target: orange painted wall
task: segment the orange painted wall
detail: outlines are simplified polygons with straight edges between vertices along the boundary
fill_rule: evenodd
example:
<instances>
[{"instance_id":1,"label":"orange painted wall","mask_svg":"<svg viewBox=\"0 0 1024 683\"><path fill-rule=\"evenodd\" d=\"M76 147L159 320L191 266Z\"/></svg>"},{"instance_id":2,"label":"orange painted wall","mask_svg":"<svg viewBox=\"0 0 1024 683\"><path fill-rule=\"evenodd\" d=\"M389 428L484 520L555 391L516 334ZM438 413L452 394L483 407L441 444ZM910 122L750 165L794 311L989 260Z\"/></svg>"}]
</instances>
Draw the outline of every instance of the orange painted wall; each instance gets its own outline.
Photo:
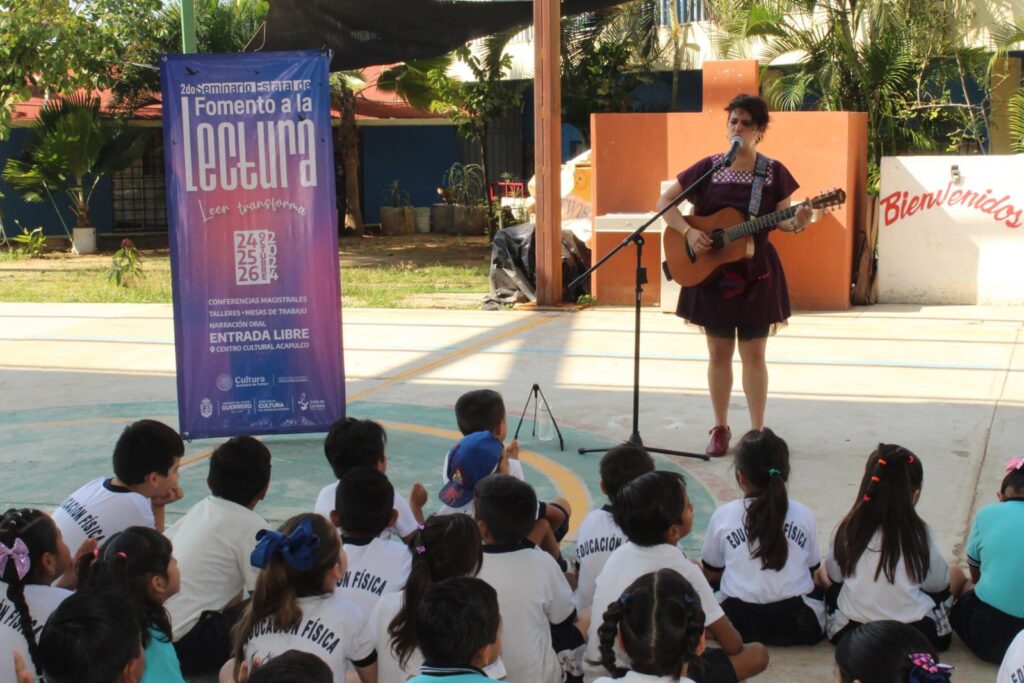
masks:
<instances>
[{"instance_id":1,"label":"orange painted wall","mask_svg":"<svg viewBox=\"0 0 1024 683\"><path fill-rule=\"evenodd\" d=\"M774 231L770 237L784 263L793 307L805 309L847 309L850 305L854 231L862 217L862 196L866 181L867 114L842 112L772 112L768 133L759 148L764 154L782 161L802 185L793 196L794 202L836 186L847 190L848 203L798 236ZM756 62L706 62L704 68L704 112L693 113L593 115L592 120L593 214L654 211L660 184L703 157L727 149L724 106L738 92L757 92ZM592 290L601 303L632 303L632 267L622 268L634 260L615 258L616 268L600 275L595 272ZM645 300L657 300L660 288L658 272L650 271ZM619 298L623 277L631 295L625 302ZM595 261L607 251L594 250Z\"/></svg>"}]
</instances>

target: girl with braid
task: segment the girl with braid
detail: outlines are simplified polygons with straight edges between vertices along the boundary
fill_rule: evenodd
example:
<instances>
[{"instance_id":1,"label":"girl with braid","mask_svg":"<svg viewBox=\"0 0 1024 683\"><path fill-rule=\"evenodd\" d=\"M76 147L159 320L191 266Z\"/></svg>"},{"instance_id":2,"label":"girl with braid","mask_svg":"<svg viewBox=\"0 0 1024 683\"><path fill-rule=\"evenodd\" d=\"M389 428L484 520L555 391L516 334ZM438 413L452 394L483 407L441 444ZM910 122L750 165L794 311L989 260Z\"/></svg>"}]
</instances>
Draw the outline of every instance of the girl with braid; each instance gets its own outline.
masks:
<instances>
[{"instance_id":1,"label":"girl with braid","mask_svg":"<svg viewBox=\"0 0 1024 683\"><path fill-rule=\"evenodd\" d=\"M0 681L16 681L12 652L18 652L28 667L41 676L42 671L37 652L39 634L49 616L72 592L50 586L71 564L70 553L51 517L42 511L31 509L8 509L0 521Z\"/></svg>"},{"instance_id":2,"label":"girl with braid","mask_svg":"<svg viewBox=\"0 0 1024 683\"><path fill-rule=\"evenodd\" d=\"M679 573L671 569L663 569L642 576L629 585L616 602L611 603L603 614L603 621L598 630L600 642L601 663L612 675L599 678L594 683L611 683L616 680L631 683L694 683L687 675L691 665L696 663L705 648L704 622L705 618L697 592ZM617 666L616 648L621 648L629 658L629 670Z\"/></svg>"},{"instance_id":3,"label":"girl with braid","mask_svg":"<svg viewBox=\"0 0 1024 683\"><path fill-rule=\"evenodd\" d=\"M826 593L829 610L826 634L834 644L848 631L864 623L881 620L894 620L909 624L923 632L940 652L946 650L951 642L951 629L948 618L953 593L958 593L964 581L962 573L953 576L952 594L950 570L927 525L914 510L924 484L921 458L904 447L881 443L868 459L855 504L839 525L830 544L825 564L830 585Z\"/></svg>"},{"instance_id":4,"label":"girl with braid","mask_svg":"<svg viewBox=\"0 0 1024 683\"><path fill-rule=\"evenodd\" d=\"M746 642L755 641L770 645L813 645L822 639L825 616L822 590L815 586L813 575L819 568L821 559L814 513L804 505L788 498L787 483L790 472L789 450L785 441L767 427L746 433L738 445L735 460L735 477L744 497L719 506L711 516L703 541L701 557L705 576L712 585L720 585L716 595L725 613Z\"/></svg>"}]
</instances>

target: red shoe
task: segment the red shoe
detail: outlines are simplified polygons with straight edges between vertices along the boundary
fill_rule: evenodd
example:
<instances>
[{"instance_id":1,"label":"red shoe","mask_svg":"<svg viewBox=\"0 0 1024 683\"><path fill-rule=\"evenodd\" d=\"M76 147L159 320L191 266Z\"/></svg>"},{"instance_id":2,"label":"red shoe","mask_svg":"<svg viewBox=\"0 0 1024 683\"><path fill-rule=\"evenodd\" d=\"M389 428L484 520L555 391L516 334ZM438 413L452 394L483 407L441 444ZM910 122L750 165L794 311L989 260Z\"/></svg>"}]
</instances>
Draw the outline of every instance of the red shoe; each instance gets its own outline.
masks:
<instances>
[{"instance_id":1,"label":"red shoe","mask_svg":"<svg viewBox=\"0 0 1024 683\"><path fill-rule=\"evenodd\" d=\"M715 426L708 432L711 436L710 440L704 454L713 457L720 457L725 455L729 447L731 436L731 429L727 426Z\"/></svg>"}]
</instances>

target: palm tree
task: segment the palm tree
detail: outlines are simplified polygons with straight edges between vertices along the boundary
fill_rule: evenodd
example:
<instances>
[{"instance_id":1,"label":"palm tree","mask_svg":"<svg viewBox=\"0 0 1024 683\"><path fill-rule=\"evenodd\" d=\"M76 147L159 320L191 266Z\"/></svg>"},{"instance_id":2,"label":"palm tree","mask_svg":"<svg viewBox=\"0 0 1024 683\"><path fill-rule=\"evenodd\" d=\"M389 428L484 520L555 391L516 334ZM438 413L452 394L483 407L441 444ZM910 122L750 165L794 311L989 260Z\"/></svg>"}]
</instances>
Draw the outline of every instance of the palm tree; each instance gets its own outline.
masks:
<instances>
[{"instance_id":1,"label":"palm tree","mask_svg":"<svg viewBox=\"0 0 1024 683\"><path fill-rule=\"evenodd\" d=\"M70 201L76 228L91 227L89 208L94 191L104 176L125 169L142 154L150 129L129 128L122 122L102 116L99 100L84 93L50 101L42 108L22 154L9 160L3 172L3 179L29 202L53 201L55 195L66 194Z\"/></svg>"},{"instance_id":2,"label":"palm tree","mask_svg":"<svg viewBox=\"0 0 1024 683\"><path fill-rule=\"evenodd\" d=\"M984 80L989 56L970 45L976 36L970 32L966 6L959 0L711 0L718 52L726 57L736 56L759 42L761 62L770 66L785 55L798 55L798 62L779 76L766 78L764 95L774 107L791 111L809 104L826 111L867 111L869 119L869 185L877 189L878 163L882 156L917 151L937 151L984 144L989 132L984 103L971 101L971 84ZM959 84L956 96L949 85Z\"/></svg>"},{"instance_id":3,"label":"palm tree","mask_svg":"<svg viewBox=\"0 0 1024 683\"><path fill-rule=\"evenodd\" d=\"M565 18L562 22L562 98L563 120L580 130L585 146L590 146L590 114L595 113L629 112L633 110L633 92L637 86L650 80L649 73L663 54L656 3L651 0L635 0L624 5Z\"/></svg>"}]
</instances>

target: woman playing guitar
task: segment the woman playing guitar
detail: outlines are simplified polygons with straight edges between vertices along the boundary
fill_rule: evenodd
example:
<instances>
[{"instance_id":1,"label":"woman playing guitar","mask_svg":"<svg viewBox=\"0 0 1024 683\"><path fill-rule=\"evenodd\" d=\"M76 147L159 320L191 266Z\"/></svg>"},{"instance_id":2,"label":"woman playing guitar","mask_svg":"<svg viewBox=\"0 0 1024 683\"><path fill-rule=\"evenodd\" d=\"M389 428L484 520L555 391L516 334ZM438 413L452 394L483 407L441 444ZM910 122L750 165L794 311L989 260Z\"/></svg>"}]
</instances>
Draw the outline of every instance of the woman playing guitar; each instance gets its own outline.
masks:
<instances>
[{"instance_id":1,"label":"woman playing guitar","mask_svg":"<svg viewBox=\"0 0 1024 683\"><path fill-rule=\"evenodd\" d=\"M732 360L737 340L742 364L742 383L748 406L752 430L764 426L768 381L765 353L767 339L790 315L788 292L781 262L765 231L754 236L753 257L729 265L702 283L681 289L676 314L704 330L709 350L708 384L715 421L706 453L712 456L725 455L731 436L727 415L733 381ZM769 121L767 102L758 96L738 95L728 104L727 139L739 136L742 143L731 166L719 170L686 197L694 206L694 215L706 216L726 207L736 208L745 215L749 214L757 158L757 145L762 140ZM765 169L761 200L755 212L758 216L789 207L791 195L799 186L788 170L778 161L764 158L762 165ZM690 226L677 208L671 208L664 216L667 226L683 234L698 259L712 248L713 243L707 234ZM699 161L679 174L675 183L660 196L658 210L670 204L680 193L718 162L722 155L715 155ZM811 208L805 205L798 208L792 219L777 224L783 231L802 232L815 217Z\"/></svg>"}]
</instances>

